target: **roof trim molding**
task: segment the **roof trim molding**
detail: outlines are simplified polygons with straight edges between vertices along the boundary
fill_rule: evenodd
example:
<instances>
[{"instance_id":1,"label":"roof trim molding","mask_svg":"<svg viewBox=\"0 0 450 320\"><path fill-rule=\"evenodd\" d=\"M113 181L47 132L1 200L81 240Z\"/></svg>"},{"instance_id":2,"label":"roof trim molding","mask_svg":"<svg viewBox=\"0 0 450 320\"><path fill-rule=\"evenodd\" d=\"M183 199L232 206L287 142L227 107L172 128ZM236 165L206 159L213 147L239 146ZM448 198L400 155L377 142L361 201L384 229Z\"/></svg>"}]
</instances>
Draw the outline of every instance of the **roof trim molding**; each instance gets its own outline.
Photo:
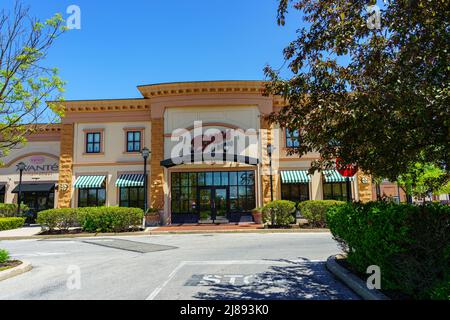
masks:
<instances>
[{"instance_id":1,"label":"roof trim molding","mask_svg":"<svg viewBox=\"0 0 450 320\"><path fill-rule=\"evenodd\" d=\"M147 85L141 85L137 87L138 89L145 98L153 98L165 96L195 95L202 94L225 94L230 93L237 94L235 93L246 94L255 94L262 95L265 81L200 81L198 82L183 82L159 84Z\"/></svg>"}]
</instances>

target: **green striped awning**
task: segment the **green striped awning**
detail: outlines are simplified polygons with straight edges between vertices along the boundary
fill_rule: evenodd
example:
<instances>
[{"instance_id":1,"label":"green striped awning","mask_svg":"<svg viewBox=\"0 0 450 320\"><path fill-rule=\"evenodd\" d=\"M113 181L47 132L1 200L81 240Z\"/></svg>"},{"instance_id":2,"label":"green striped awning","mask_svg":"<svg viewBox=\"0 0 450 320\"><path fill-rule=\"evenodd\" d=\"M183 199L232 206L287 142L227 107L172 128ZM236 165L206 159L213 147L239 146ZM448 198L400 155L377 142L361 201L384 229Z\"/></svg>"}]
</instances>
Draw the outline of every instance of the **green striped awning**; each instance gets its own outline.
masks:
<instances>
[{"instance_id":1,"label":"green striped awning","mask_svg":"<svg viewBox=\"0 0 450 320\"><path fill-rule=\"evenodd\" d=\"M144 174L124 174L120 175L116 182L116 186L119 187L143 187L144 185Z\"/></svg>"},{"instance_id":2,"label":"green striped awning","mask_svg":"<svg viewBox=\"0 0 450 320\"><path fill-rule=\"evenodd\" d=\"M346 177L342 176L337 170L324 170L323 173L325 180L326 183L345 182L346 182ZM349 181L353 181L355 177L351 177Z\"/></svg>"},{"instance_id":3,"label":"green striped awning","mask_svg":"<svg viewBox=\"0 0 450 320\"><path fill-rule=\"evenodd\" d=\"M282 182L286 184L303 183L309 183L311 179L310 176L306 170L294 170L290 171L281 171L281 176Z\"/></svg>"},{"instance_id":4,"label":"green striped awning","mask_svg":"<svg viewBox=\"0 0 450 320\"><path fill-rule=\"evenodd\" d=\"M101 188L106 176L79 176L76 180L74 184L74 188L84 189L89 188Z\"/></svg>"}]
</instances>

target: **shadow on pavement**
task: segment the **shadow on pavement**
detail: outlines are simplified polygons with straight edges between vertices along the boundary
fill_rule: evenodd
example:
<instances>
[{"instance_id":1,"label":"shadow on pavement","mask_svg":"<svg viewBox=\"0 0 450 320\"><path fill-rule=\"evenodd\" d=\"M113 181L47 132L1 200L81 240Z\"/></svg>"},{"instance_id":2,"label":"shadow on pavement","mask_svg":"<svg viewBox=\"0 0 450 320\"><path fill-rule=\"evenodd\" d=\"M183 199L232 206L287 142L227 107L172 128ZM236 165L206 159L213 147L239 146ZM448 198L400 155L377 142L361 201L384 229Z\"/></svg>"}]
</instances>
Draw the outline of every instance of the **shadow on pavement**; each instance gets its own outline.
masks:
<instances>
[{"instance_id":1,"label":"shadow on pavement","mask_svg":"<svg viewBox=\"0 0 450 320\"><path fill-rule=\"evenodd\" d=\"M287 265L271 266L267 271L261 272L256 275L257 279L247 284L236 285L232 285L228 283L222 283L208 286L207 292L197 292L193 297L194 299L215 300L314 300L354 300L359 298L356 294L336 279L326 269L325 262L313 262L306 259L296 262L281 259L272 261L283 262Z\"/></svg>"}]
</instances>

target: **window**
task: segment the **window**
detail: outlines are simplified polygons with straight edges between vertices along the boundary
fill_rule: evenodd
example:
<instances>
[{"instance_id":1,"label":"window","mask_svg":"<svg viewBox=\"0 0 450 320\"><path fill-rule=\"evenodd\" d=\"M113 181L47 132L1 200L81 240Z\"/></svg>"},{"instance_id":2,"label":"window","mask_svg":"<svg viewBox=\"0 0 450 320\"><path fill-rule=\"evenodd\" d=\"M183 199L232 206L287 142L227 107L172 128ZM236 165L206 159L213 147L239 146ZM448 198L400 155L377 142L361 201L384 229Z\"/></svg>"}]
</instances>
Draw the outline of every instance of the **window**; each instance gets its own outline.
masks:
<instances>
[{"instance_id":1,"label":"window","mask_svg":"<svg viewBox=\"0 0 450 320\"><path fill-rule=\"evenodd\" d=\"M142 187L124 187L119 190L120 195L119 204L121 207L125 207L140 208L144 209L144 188Z\"/></svg>"},{"instance_id":2,"label":"window","mask_svg":"<svg viewBox=\"0 0 450 320\"><path fill-rule=\"evenodd\" d=\"M343 183L325 183L323 184L324 194L324 200L333 200L346 201L347 199L347 191L346 184L345 182Z\"/></svg>"},{"instance_id":3,"label":"window","mask_svg":"<svg viewBox=\"0 0 450 320\"><path fill-rule=\"evenodd\" d=\"M87 133L86 134L86 153L100 153L101 151L101 133L99 132L89 132Z\"/></svg>"},{"instance_id":4,"label":"window","mask_svg":"<svg viewBox=\"0 0 450 320\"><path fill-rule=\"evenodd\" d=\"M288 129L286 129L286 147L289 148L296 148L300 146L299 137L299 130L296 130L292 131Z\"/></svg>"},{"instance_id":5,"label":"window","mask_svg":"<svg viewBox=\"0 0 450 320\"><path fill-rule=\"evenodd\" d=\"M126 148L127 152L140 152L141 150L141 140L142 132L140 131L128 131L126 132L127 136L127 146Z\"/></svg>"},{"instance_id":6,"label":"window","mask_svg":"<svg viewBox=\"0 0 450 320\"><path fill-rule=\"evenodd\" d=\"M85 189L79 189L78 206L79 207L89 207L104 206L106 201L106 189L104 188L87 188Z\"/></svg>"},{"instance_id":7,"label":"window","mask_svg":"<svg viewBox=\"0 0 450 320\"><path fill-rule=\"evenodd\" d=\"M235 212L239 213L246 212L250 212L255 206L255 176L254 171L238 171L224 172L221 171L217 172L193 172L185 173L175 172L171 174L171 211L175 214L198 214L198 206L192 205L199 203L199 190L210 187L220 189L227 189L230 212Z\"/></svg>"},{"instance_id":8,"label":"window","mask_svg":"<svg viewBox=\"0 0 450 320\"><path fill-rule=\"evenodd\" d=\"M295 202L299 202L307 200L309 200L309 185L306 183L297 183L295 184L282 184L281 190L282 192L282 199L285 200L289 200Z\"/></svg>"}]
</instances>

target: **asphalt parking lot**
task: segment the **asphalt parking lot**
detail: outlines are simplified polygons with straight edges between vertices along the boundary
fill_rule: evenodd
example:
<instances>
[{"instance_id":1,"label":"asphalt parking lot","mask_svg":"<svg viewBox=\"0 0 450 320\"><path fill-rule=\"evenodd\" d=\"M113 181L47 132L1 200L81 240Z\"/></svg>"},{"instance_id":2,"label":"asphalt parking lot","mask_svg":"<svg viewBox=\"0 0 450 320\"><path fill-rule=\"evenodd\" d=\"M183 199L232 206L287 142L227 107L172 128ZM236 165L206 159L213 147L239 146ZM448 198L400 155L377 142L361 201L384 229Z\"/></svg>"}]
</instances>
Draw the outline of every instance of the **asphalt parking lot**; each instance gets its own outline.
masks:
<instances>
[{"instance_id":1,"label":"asphalt parking lot","mask_svg":"<svg viewBox=\"0 0 450 320\"><path fill-rule=\"evenodd\" d=\"M162 235L123 237L1 241L0 246L10 251L13 257L30 261L34 268L28 273L0 282L0 299L146 299L150 300L169 299L319 299L358 299L357 295L334 278L325 268L325 261L328 256L338 253L339 249L329 233L251 233L241 234L228 234Z\"/></svg>"}]
</instances>

